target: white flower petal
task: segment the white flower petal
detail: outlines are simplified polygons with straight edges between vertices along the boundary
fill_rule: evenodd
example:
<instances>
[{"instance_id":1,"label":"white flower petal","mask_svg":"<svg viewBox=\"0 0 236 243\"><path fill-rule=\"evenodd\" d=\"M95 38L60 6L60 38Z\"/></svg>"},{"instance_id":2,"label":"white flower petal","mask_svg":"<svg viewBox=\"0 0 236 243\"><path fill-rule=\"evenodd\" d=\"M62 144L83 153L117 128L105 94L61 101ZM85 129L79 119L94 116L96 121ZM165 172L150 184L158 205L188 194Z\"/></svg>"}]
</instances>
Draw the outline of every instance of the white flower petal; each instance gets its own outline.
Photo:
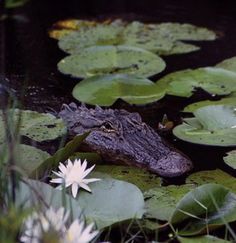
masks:
<instances>
[{"instance_id":1,"label":"white flower petal","mask_svg":"<svg viewBox=\"0 0 236 243\"><path fill-rule=\"evenodd\" d=\"M84 171L83 176L84 177L85 177L94 169L95 165L92 166L86 170Z\"/></svg>"},{"instance_id":2,"label":"white flower petal","mask_svg":"<svg viewBox=\"0 0 236 243\"><path fill-rule=\"evenodd\" d=\"M60 178L53 178L55 179L51 179L50 182L53 183L61 183L59 184L63 183L64 179Z\"/></svg>"},{"instance_id":3,"label":"white flower petal","mask_svg":"<svg viewBox=\"0 0 236 243\"><path fill-rule=\"evenodd\" d=\"M83 181L82 182L86 184L93 182L99 181L102 179L96 178L91 178L89 179L83 179Z\"/></svg>"},{"instance_id":4,"label":"white flower petal","mask_svg":"<svg viewBox=\"0 0 236 243\"><path fill-rule=\"evenodd\" d=\"M74 198L76 198L78 190L79 187L77 183L73 183L72 186L72 194Z\"/></svg>"},{"instance_id":5,"label":"white flower petal","mask_svg":"<svg viewBox=\"0 0 236 243\"><path fill-rule=\"evenodd\" d=\"M79 186L84 189L90 192L91 192L91 190L88 185L82 182L83 183L79 183Z\"/></svg>"}]
</instances>

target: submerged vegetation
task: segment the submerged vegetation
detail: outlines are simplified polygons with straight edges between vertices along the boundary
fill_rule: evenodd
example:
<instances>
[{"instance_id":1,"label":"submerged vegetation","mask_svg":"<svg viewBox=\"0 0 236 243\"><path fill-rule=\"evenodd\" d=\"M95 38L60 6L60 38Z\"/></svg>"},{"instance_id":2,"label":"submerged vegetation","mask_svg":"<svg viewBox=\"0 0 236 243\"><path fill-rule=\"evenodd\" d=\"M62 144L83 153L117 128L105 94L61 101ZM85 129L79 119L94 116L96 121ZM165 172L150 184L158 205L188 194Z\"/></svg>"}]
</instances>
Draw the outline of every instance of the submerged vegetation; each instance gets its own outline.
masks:
<instances>
[{"instance_id":1,"label":"submerged vegetation","mask_svg":"<svg viewBox=\"0 0 236 243\"><path fill-rule=\"evenodd\" d=\"M88 133L69 139L66 126L62 120L50 114L12 108L2 110L0 114L0 149L1 153L0 164L0 197L2 217L0 215L0 242L15 242L18 238L23 242L55 242L78 243L112 241L112 233L121 231L120 242L145 242L159 240L184 242L231 242L236 240L235 224L236 218L236 178L220 170L194 172L186 178L184 185L164 185L166 180L143 169L117 165L109 165L102 163L99 155L87 152L81 152L81 146ZM120 20L98 22L79 20L60 21L50 33L51 37L58 39L60 48L70 54L58 63L58 69L63 73L78 78L85 78L74 87L72 95L80 101L92 105L111 106L119 98L130 104L140 105L155 102L169 95L189 98L198 87L213 95L223 96L221 100L213 101L203 101L188 105L183 111L193 113L194 117L184 119L184 123L175 127L173 131L175 136L187 142L218 146L236 146L236 104L235 100L236 84L236 62L234 57L212 67L184 70L168 74L155 82L147 78L164 70L166 64L160 56L185 53L198 50L198 46L183 41L214 40L217 36L212 30L187 24L172 23L146 24L135 21L130 23ZM234 149L224 159L227 164L235 168L236 157ZM57 147L55 150L44 151L44 143ZM217 228L222 228L225 234L214 232ZM54 184L60 184L60 188L54 187ZM82 162L83 157L89 161ZM12 228L10 222L15 222ZM60 140L59 146L55 142Z\"/></svg>"}]
</instances>

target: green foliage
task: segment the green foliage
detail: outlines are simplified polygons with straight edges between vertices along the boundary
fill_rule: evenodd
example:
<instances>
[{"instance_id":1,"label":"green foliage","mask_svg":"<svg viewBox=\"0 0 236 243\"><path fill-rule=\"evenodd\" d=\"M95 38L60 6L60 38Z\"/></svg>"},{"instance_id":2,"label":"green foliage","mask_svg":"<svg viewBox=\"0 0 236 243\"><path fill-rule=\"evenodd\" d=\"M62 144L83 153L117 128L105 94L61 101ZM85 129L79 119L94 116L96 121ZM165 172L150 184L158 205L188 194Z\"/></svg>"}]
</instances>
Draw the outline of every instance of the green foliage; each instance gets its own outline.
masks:
<instances>
[{"instance_id":1,"label":"green foliage","mask_svg":"<svg viewBox=\"0 0 236 243\"><path fill-rule=\"evenodd\" d=\"M182 243L200 243L198 242L205 243L210 243L214 242L221 243L230 243L231 241L224 240L214 236L208 235L203 235L205 236L191 237L178 237L179 242Z\"/></svg>"},{"instance_id":2,"label":"green foliage","mask_svg":"<svg viewBox=\"0 0 236 243\"><path fill-rule=\"evenodd\" d=\"M30 0L5 0L5 7L8 8L14 8L22 6Z\"/></svg>"},{"instance_id":3,"label":"green foliage","mask_svg":"<svg viewBox=\"0 0 236 243\"><path fill-rule=\"evenodd\" d=\"M75 98L82 102L89 104L104 106L109 106L113 104L116 100L120 98L127 102L131 104L144 104L156 101L162 98L165 94L165 89L155 85L152 81L132 75L116 74L117 75L95 76L83 80L77 84L74 88L72 93Z\"/></svg>"},{"instance_id":4,"label":"green foliage","mask_svg":"<svg viewBox=\"0 0 236 243\"><path fill-rule=\"evenodd\" d=\"M216 67L218 67L228 70L235 72L236 72L236 57L234 57L224 60L216 65Z\"/></svg>"},{"instance_id":5,"label":"green foliage","mask_svg":"<svg viewBox=\"0 0 236 243\"><path fill-rule=\"evenodd\" d=\"M94 46L89 48L83 49L80 53L71 55L63 59L58 63L58 67L61 72L65 74L69 74L74 77L84 78L93 76L97 75L108 74L117 74L121 73L126 74L133 74L137 75L141 77L148 77L158 73L165 69L165 62L158 56L148 51L138 48L126 46Z\"/></svg>"},{"instance_id":6,"label":"green foliage","mask_svg":"<svg viewBox=\"0 0 236 243\"><path fill-rule=\"evenodd\" d=\"M228 155L223 158L225 163L229 166L234 169L236 169L236 150L233 150L229 152L226 154Z\"/></svg>"},{"instance_id":7,"label":"green foliage","mask_svg":"<svg viewBox=\"0 0 236 243\"><path fill-rule=\"evenodd\" d=\"M170 221L174 226L180 236L187 236L196 235L213 230L218 227L234 221L236 220L236 194L232 193L229 189L217 184L205 184L193 190L188 193L181 199L177 205L175 210L172 215Z\"/></svg>"},{"instance_id":8,"label":"green foliage","mask_svg":"<svg viewBox=\"0 0 236 243\"><path fill-rule=\"evenodd\" d=\"M191 69L184 70L171 73L165 76L156 82L157 85L167 85L167 94L184 97L190 97L196 88L201 88L206 91L212 94L225 95L229 94L232 92L236 91L236 73L220 68L204 67L206 68L200 68L191 70Z\"/></svg>"},{"instance_id":9,"label":"green foliage","mask_svg":"<svg viewBox=\"0 0 236 243\"><path fill-rule=\"evenodd\" d=\"M41 142L47 140L51 140L61 136L65 134L66 128L62 120L57 118L49 113L41 113L33 111L15 109L11 109L7 111L8 122L4 120L4 116L2 111L0 111L0 144L5 140L5 130L6 132L5 125L9 126L12 132L19 133L20 135L28 137L36 141Z\"/></svg>"},{"instance_id":10,"label":"green foliage","mask_svg":"<svg viewBox=\"0 0 236 243\"><path fill-rule=\"evenodd\" d=\"M236 128L235 130L236 119L235 108L232 106L217 105L215 106L209 106L203 107L198 109L194 112L195 118L186 118L184 123L174 128L173 132L175 136L185 141L200 144L212 145L221 146L232 146L236 145Z\"/></svg>"}]
</instances>

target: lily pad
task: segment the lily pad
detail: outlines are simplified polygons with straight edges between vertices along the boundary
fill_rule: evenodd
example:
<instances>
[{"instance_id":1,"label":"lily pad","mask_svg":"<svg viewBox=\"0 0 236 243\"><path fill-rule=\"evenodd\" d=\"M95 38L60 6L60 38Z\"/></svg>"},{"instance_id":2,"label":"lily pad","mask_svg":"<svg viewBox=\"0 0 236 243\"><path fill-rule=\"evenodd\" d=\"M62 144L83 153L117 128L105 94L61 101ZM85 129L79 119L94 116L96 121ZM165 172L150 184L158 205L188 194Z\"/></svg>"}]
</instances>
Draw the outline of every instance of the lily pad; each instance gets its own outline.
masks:
<instances>
[{"instance_id":1,"label":"lily pad","mask_svg":"<svg viewBox=\"0 0 236 243\"><path fill-rule=\"evenodd\" d=\"M175 210L171 217L170 223L174 225L180 236L188 236L201 234L207 231L210 231L218 227L234 221L236 220L236 194L233 193L227 188L218 184L205 184L193 190L188 193L181 199L177 205ZM178 224L183 223L182 226Z\"/></svg>"},{"instance_id":2,"label":"lily pad","mask_svg":"<svg viewBox=\"0 0 236 243\"><path fill-rule=\"evenodd\" d=\"M236 91L236 73L220 68L215 68L208 67L202 68L192 70L190 69L179 71L169 74L165 76L161 79L156 82L157 85L161 85L165 84L168 85L167 89L167 93L171 95L179 96L184 97L190 97L196 88L201 88L206 91L212 94L225 95L229 94L234 91Z\"/></svg>"},{"instance_id":3,"label":"lily pad","mask_svg":"<svg viewBox=\"0 0 236 243\"><path fill-rule=\"evenodd\" d=\"M226 155L223 159L225 163L229 166L234 169L236 169L236 150L233 150L229 152L228 151L227 156Z\"/></svg>"},{"instance_id":4,"label":"lily pad","mask_svg":"<svg viewBox=\"0 0 236 243\"><path fill-rule=\"evenodd\" d=\"M106 165L99 165L97 166L96 167L96 173L100 172L104 174L104 173L113 178L131 183L135 185L142 191L144 191L154 187L160 186L161 182L160 177L147 171L143 169L129 166Z\"/></svg>"},{"instance_id":5,"label":"lily pad","mask_svg":"<svg viewBox=\"0 0 236 243\"><path fill-rule=\"evenodd\" d=\"M156 101L162 98L165 94L165 87L161 88L151 81L147 79L129 75L119 74L114 75L96 76L85 79L76 85L73 90L73 96L78 100L90 104L104 106L109 106L113 104L119 98L131 104L144 104Z\"/></svg>"},{"instance_id":6,"label":"lily pad","mask_svg":"<svg viewBox=\"0 0 236 243\"><path fill-rule=\"evenodd\" d=\"M14 109L7 110L8 124L13 131L16 125L17 127L20 120L19 129L19 134L30 138L36 141L41 142L47 140L51 140L61 136L66 133L66 128L63 121L48 113L39 113L34 111ZM4 117L2 111L0 111L0 143L4 141L5 137L5 124Z\"/></svg>"},{"instance_id":7,"label":"lily pad","mask_svg":"<svg viewBox=\"0 0 236 243\"><path fill-rule=\"evenodd\" d=\"M235 108L231 106L218 105L216 106L208 106L200 108L194 112L195 118L190 118L184 119L185 123L175 127L173 131L174 135L180 139L189 142L193 143L210 145L221 146L236 146L236 119Z\"/></svg>"},{"instance_id":8,"label":"lily pad","mask_svg":"<svg viewBox=\"0 0 236 243\"><path fill-rule=\"evenodd\" d=\"M146 212L145 213L145 217L148 218L154 218L160 220L164 220L168 221L175 210L176 205L181 198L188 192L196 186L189 184L185 185L178 186L172 185L164 187L156 187L149 190L144 193L145 205Z\"/></svg>"},{"instance_id":9,"label":"lily pad","mask_svg":"<svg viewBox=\"0 0 236 243\"><path fill-rule=\"evenodd\" d=\"M212 170L196 172L192 174L186 178L186 183L188 184L192 184L198 186L209 183L214 183L222 185L229 188L229 189L235 193L236 193L236 178L235 178L229 174L219 169L215 169L217 170Z\"/></svg>"},{"instance_id":10,"label":"lily pad","mask_svg":"<svg viewBox=\"0 0 236 243\"><path fill-rule=\"evenodd\" d=\"M50 154L35 147L23 144L16 144L14 148L14 151L10 151L13 152L15 161L14 161L16 166L21 170L23 174L26 173L26 175L30 175L43 161L50 157ZM0 146L0 153L2 157L1 158L2 161L7 163L9 159L9 152L5 144L4 144Z\"/></svg>"},{"instance_id":11,"label":"lily pad","mask_svg":"<svg viewBox=\"0 0 236 243\"><path fill-rule=\"evenodd\" d=\"M95 46L93 47L87 48L82 51L78 54L70 55L63 59L58 63L58 67L61 72L65 74L69 74L74 77L78 77L83 78L92 76L96 75L107 74L119 74L117 73L135 74L142 77L148 77L158 73L165 69L165 62L161 58L156 55L152 53L139 48L137 48L126 46Z\"/></svg>"},{"instance_id":12,"label":"lily pad","mask_svg":"<svg viewBox=\"0 0 236 243\"><path fill-rule=\"evenodd\" d=\"M216 67L222 68L228 70L235 72L236 72L236 57L232 57L232 58L227 59L217 64Z\"/></svg>"},{"instance_id":13,"label":"lily pad","mask_svg":"<svg viewBox=\"0 0 236 243\"><path fill-rule=\"evenodd\" d=\"M22 6L28 2L28 0L6 0L5 3L5 7L8 8L14 8Z\"/></svg>"},{"instance_id":14,"label":"lily pad","mask_svg":"<svg viewBox=\"0 0 236 243\"><path fill-rule=\"evenodd\" d=\"M92 183L90 187L93 193L88 193L84 191L81 191L78 200L78 204L81 208L87 220L89 221L95 222L98 229L103 229L101 228L107 227L115 223L134 218L138 219L142 218L144 211L144 201L143 196L140 190L134 185L123 181L106 178L98 182Z\"/></svg>"},{"instance_id":15,"label":"lily pad","mask_svg":"<svg viewBox=\"0 0 236 243\"><path fill-rule=\"evenodd\" d=\"M208 106L211 105L232 105L232 106L236 104L236 97L230 97L228 98L223 98L219 100L215 101L210 100L206 100L194 103L189 105L184 108L183 112L191 112L191 113L202 107Z\"/></svg>"}]
</instances>

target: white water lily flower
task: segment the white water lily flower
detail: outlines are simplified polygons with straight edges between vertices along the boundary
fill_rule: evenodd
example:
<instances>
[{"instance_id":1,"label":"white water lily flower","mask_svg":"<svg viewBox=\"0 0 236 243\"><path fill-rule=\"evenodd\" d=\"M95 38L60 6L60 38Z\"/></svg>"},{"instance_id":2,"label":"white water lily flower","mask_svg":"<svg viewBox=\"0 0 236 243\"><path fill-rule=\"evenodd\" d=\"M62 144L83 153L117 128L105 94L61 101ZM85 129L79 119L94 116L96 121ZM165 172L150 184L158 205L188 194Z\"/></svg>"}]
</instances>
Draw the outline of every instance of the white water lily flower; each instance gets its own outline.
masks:
<instances>
[{"instance_id":1,"label":"white water lily flower","mask_svg":"<svg viewBox=\"0 0 236 243\"><path fill-rule=\"evenodd\" d=\"M41 212L39 213L35 212L25 220L24 227L25 229L20 239L21 242L32 243L37 243L41 242L44 234L50 231L53 231L59 235L57 236L63 235L66 230L65 224L69 216L69 212L65 213L65 209L62 207L60 208L56 211L51 207L44 212L45 213Z\"/></svg>"},{"instance_id":2,"label":"white water lily flower","mask_svg":"<svg viewBox=\"0 0 236 243\"><path fill-rule=\"evenodd\" d=\"M93 182L98 181L101 179L93 178L89 179L85 179L86 176L92 171L95 166L95 165L86 170L87 165L87 161L85 160L81 165L81 160L79 159L74 161L74 163L69 159L67 160L67 164L66 166L60 162L59 166L59 170L61 171L57 172L54 171L52 172L60 178L57 178L53 179L49 182L53 183L62 184L66 187L72 186L72 193L73 197L76 197L78 192L79 187L80 187L90 192L91 192L91 190L88 186L87 184ZM62 188L62 186L59 187Z\"/></svg>"},{"instance_id":3,"label":"white water lily flower","mask_svg":"<svg viewBox=\"0 0 236 243\"><path fill-rule=\"evenodd\" d=\"M84 228L84 224L83 220L81 223L77 218L70 226L65 235L65 237L63 240L64 243L88 243L100 232L98 231L93 231L92 233L92 229L94 225L93 223L85 227Z\"/></svg>"}]
</instances>

